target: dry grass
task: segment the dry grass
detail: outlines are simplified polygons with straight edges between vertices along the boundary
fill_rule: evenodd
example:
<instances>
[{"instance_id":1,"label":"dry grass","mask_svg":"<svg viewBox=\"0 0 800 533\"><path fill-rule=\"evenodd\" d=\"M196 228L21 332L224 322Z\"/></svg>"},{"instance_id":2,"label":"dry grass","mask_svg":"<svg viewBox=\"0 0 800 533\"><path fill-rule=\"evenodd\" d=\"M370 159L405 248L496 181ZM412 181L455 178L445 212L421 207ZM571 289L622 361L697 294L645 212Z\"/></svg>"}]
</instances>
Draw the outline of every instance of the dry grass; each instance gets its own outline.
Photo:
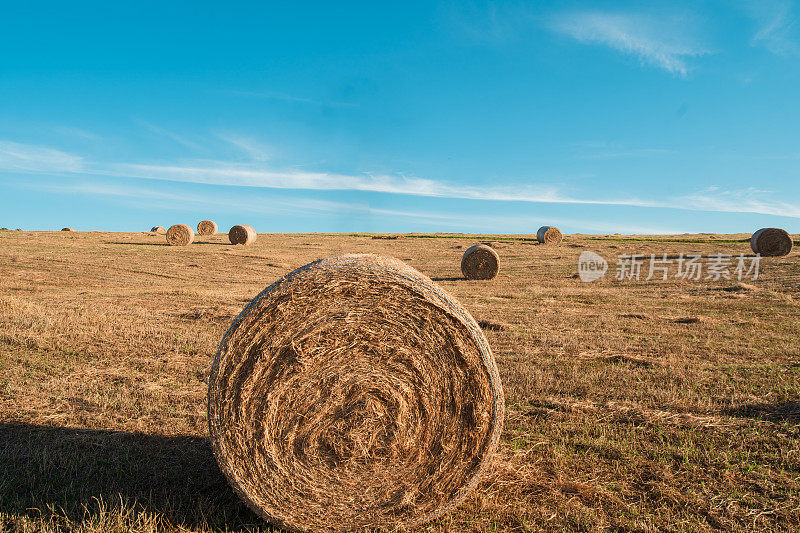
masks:
<instances>
[{"instance_id":1,"label":"dry grass","mask_svg":"<svg viewBox=\"0 0 800 533\"><path fill-rule=\"evenodd\" d=\"M581 282L575 275L579 252L590 248L609 258L619 254L748 253L748 235L659 237L657 243L643 238L567 236L559 248L491 236L504 268L493 281L471 282L460 277L460 258L467 244L487 238L439 235L373 240L370 235L263 235L249 248L229 246L225 235L217 235L190 247L171 247L146 235L112 233L0 232L0 531L247 531L270 530L235 497L216 465L208 441L205 399L210 360L230 320L262 289L288 271L320 257L347 252L375 252L396 256L435 279L460 301L485 327L499 366L506 395L507 416L500 452L489 474L460 508L423 528L430 531L625 530L647 531L724 530L778 531L800 529L800 318L800 265L797 254L763 260L759 281Z\"/></svg>"}]
</instances>

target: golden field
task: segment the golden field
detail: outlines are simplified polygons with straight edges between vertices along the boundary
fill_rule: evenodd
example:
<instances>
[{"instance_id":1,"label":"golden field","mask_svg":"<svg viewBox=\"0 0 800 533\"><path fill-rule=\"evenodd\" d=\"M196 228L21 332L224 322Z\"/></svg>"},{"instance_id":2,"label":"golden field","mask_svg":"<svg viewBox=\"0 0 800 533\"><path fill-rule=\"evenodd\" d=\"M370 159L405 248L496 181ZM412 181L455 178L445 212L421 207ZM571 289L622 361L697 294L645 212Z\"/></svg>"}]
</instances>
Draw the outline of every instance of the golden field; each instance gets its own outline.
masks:
<instances>
[{"instance_id":1,"label":"golden field","mask_svg":"<svg viewBox=\"0 0 800 533\"><path fill-rule=\"evenodd\" d=\"M217 467L207 437L205 394L210 361L228 324L255 295L288 271L330 254L369 252L395 256L436 280L482 322L498 362L506 394L507 416L501 448L492 469L462 507L422 529L428 531L628 530L633 531L800 530L800 253L761 260L759 279L644 280L634 281L613 279L617 255L750 254L748 235L614 236L568 235L560 246L538 246L532 236L405 235L384 240L368 234L260 234L254 246L231 246L224 234L197 238L190 247L167 247L164 236L136 233L0 231L0 531L252 531L271 530L238 500ZM476 242L490 242L501 257L500 274L491 281L464 281L459 268L462 252ZM590 249L610 260L609 273L600 281L585 284L577 276L578 255Z\"/></svg>"}]
</instances>

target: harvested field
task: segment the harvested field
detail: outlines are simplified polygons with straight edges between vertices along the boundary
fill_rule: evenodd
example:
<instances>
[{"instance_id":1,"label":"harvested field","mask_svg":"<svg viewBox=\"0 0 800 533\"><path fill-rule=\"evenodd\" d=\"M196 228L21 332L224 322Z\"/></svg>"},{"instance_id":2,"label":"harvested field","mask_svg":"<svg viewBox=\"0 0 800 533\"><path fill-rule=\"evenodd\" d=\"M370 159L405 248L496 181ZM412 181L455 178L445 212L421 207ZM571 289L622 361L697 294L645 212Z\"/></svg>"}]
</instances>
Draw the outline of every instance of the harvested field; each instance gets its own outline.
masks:
<instances>
[{"instance_id":1,"label":"harvested field","mask_svg":"<svg viewBox=\"0 0 800 533\"><path fill-rule=\"evenodd\" d=\"M236 497L217 465L207 436L206 393L211 360L231 320L263 289L289 271L317 259L341 253L375 253L397 257L434 280L460 302L481 325L496 358L505 393L506 419L498 453L486 476L460 507L422 527L421 531L712 530L780 531L800 527L800 254L761 259L759 279L646 280L646 261L641 280L614 280L616 256L636 254L672 258L699 254L706 267L718 254L751 255L749 235L611 236L566 235L561 246L538 246L534 236L399 235L397 239L373 239L371 234L337 235L263 234L249 247L230 246L227 234L212 235L188 247L175 247L142 233L0 232L0 531L272 531ZM503 268L491 282L464 280L459 267L465 248L487 240L500 247ZM607 276L586 284L577 277L578 255L589 249L609 260Z\"/></svg>"}]
</instances>

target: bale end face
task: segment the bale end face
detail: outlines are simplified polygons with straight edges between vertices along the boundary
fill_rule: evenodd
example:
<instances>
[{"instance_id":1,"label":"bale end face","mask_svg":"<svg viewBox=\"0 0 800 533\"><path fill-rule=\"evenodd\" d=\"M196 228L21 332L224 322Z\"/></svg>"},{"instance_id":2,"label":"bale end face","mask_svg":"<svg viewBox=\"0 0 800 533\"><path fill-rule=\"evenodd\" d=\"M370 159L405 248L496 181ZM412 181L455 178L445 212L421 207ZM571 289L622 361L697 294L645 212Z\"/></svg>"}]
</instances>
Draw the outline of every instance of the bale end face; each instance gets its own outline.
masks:
<instances>
[{"instance_id":1,"label":"bale end face","mask_svg":"<svg viewBox=\"0 0 800 533\"><path fill-rule=\"evenodd\" d=\"M185 224L177 224L170 227L166 234L166 240L169 245L174 246L185 246L193 242L194 236L194 232L191 227Z\"/></svg>"},{"instance_id":2,"label":"bale end face","mask_svg":"<svg viewBox=\"0 0 800 533\"><path fill-rule=\"evenodd\" d=\"M257 235L252 226L246 225L235 225L230 230L228 234L230 242L235 245L237 244L248 245L252 244L257 240Z\"/></svg>"},{"instance_id":3,"label":"bale end face","mask_svg":"<svg viewBox=\"0 0 800 533\"><path fill-rule=\"evenodd\" d=\"M216 223L210 220L204 220L199 222L197 226L197 233L202 236L212 235L218 233L218 227Z\"/></svg>"},{"instance_id":4,"label":"bale end face","mask_svg":"<svg viewBox=\"0 0 800 533\"><path fill-rule=\"evenodd\" d=\"M375 528L400 529L421 524L458 505L479 480L497 446L502 428L504 401L497 368L486 338L468 312L433 282L409 266L394 259L372 255L350 255L323 259L295 270L260 293L234 321L220 343L210 372L208 399L209 425L215 456L234 489L257 514L282 527L304 531L336 531Z\"/></svg>"},{"instance_id":5,"label":"bale end face","mask_svg":"<svg viewBox=\"0 0 800 533\"><path fill-rule=\"evenodd\" d=\"M559 244L563 239L563 235L559 228L552 226L542 226L537 232L537 241L541 244L546 244L550 245Z\"/></svg>"},{"instance_id":6,"label":"bale end face","mask_svg":"<svg viewBox=\"0 0 800 533\"><path fill-rule=\"evenodd\" d=\"M791 251L793 247L793 242L791 237L785 230L778 228L762 228L754 233L750 240L751 248L753 252L762 256L775 257L788 255Z\"/></svg>"},{"instance_id":7,"label":"bale end face","mask_svg":"<svg viewBox=\"0 0 800 533\"><path fill-rule=\"evenodd\" d=\"M499 270L499 257L496 251L491 247L481 244L477 244L467 249L463 255L461 263L461 269L465 278L472 280L486 280L493 279L497 274Z\"/></svg>"}]
</instances>

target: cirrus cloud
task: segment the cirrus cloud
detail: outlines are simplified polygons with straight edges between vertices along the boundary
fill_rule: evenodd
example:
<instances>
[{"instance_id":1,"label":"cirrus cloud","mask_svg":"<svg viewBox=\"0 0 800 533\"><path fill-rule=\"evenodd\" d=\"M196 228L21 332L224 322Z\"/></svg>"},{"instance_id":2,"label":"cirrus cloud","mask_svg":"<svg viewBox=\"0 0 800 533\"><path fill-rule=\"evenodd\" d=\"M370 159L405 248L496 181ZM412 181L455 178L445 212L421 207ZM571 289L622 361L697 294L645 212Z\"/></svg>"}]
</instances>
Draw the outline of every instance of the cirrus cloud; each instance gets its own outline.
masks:
<instances>
[{"instance_id":1,"label":"cirrus cloud","mask_svg":"<svg viewBox=\"0 0 800 533\"><path fill-rule=\"evenodd\" d=\"M594 44L606 46L624 54L635 56L643 63L663 69L675 75L684 76L692 69L689 59L711 53L700 44L689 28L692 26L687 16L656 16L655 14L589 11L559 13L552 17L549 25L550 29L585 44Z\"/></svg>"}]
</instances>

